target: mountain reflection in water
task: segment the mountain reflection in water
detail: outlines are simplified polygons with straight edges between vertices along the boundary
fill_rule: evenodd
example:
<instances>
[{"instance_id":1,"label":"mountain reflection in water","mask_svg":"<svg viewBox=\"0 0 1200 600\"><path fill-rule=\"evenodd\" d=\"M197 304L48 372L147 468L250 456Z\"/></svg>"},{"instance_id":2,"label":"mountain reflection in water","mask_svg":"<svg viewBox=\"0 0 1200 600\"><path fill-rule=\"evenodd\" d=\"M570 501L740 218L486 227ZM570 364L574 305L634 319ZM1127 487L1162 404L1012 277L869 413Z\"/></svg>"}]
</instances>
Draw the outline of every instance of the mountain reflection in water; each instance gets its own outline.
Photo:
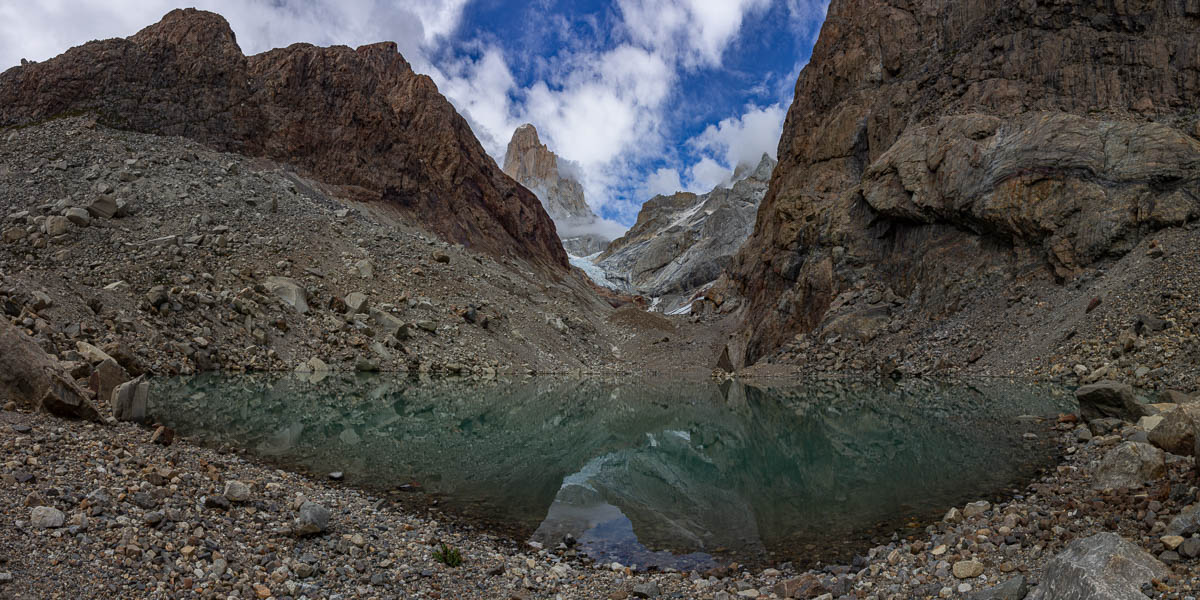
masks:
<instances>
[{"instance_id":1,"label":"mountain reflection in water","mask_svg":"<svg viewBox=\"0 0 1200 600\"><path fill-rule=\"evenodd\" d=\"M734 382L609 379L527 378L425 382L379 375L339 375L319 381L293 376L201 376L154 381L151 417L203 442L238 447L278 465L318 472L342 471L351 484L384 491L415 483L442 508L553 547L570 534L593 559L627 565L696 568L724 559L761 561L845 559L876 534L941 514L948 506L1018 488L1038 469L1051 463L1054 451L1044 435L1033 440L1022 438L1032 425L1022 415L1050 416L1072 408L1070 397L1058 388L1006 381L935 382Z\"/></svg>"}]
</instances>

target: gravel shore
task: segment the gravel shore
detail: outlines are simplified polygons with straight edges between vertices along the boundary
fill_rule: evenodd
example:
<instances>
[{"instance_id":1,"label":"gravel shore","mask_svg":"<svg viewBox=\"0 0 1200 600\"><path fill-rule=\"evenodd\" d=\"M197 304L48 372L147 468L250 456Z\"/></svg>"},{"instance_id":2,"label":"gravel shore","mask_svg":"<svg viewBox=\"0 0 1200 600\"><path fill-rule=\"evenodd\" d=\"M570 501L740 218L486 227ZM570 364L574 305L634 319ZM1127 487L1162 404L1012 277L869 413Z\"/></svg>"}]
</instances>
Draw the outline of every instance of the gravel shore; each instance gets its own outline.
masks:
<instances>
[{"instance_id":1,"label":"gravel shore","mask_svg":"<svg viewBox=\"0 0 1200 600\"><path fill-rule=\"evenodd\" d=\"M703 573L635 573L619 565L594 565L565 548L541 550L484 532L434 513L414 514L386 499L328 481L310 479L176 439L172 445L153 443L153 430L126 423L106 426L11 410L0 413L0 442L5 458L0 489L0 598L630 598L877 598L994 597L973 595L998 586L1037 585L1050 559L1073 541L1110 530L1163 560L1171 574L1145 591L1155 598L1194 598L1200 588L1200 564L1183 550L1200 549L1165 537L1173 518L1197 500L1193 459L1167 455L1164 474L1145 486L1107 492L1091 489L1105 455L1128 439L1143 439L1146 432L1132 424L1094 436L1073 422L1047 423L1045 435L1060 436L1065 452L1059 467L1001 504L976 503L956 508L922 535L896 540L846 564L798 573L787 564L752 572L734 565ZM462 552L463 566L450 568L433 557L443 543ZM317 528L311 502L329 510L329 521L321 532L299 535Z\"/></svg>"}]
</instances>

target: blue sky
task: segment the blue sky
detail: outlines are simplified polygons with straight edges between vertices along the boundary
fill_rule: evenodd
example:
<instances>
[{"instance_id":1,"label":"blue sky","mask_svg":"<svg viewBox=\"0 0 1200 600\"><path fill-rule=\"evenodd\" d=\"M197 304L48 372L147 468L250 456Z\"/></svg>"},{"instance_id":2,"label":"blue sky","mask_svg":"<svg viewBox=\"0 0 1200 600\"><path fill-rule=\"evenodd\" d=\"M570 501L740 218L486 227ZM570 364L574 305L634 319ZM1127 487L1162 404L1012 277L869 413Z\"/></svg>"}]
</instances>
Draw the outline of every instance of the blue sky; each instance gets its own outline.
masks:
<instances>
[{"instance_id":1,"label":"blue sky","mask_svg":"<svg viewBox=\"0 0 1200 600\"><path fill-rule=\"evenodd\" d=\"M0 70L24 58L43 60L88 40L130 35L177 6L195 6L219 12L229 20L245 53L254 53L296 42L355 45L393 39L416 70L430 74L468 121L490 154L499 162L513 129L526 121L536 124L543 141L575 167L592 207L618 229L634 222L639 205L654 194L680 190L705 191L722 182L739 162L756 162L763 151L773 154L799 69L807 62L829 0L229 0L41 0L0 0Z\"/></svg>"}]
</instances>

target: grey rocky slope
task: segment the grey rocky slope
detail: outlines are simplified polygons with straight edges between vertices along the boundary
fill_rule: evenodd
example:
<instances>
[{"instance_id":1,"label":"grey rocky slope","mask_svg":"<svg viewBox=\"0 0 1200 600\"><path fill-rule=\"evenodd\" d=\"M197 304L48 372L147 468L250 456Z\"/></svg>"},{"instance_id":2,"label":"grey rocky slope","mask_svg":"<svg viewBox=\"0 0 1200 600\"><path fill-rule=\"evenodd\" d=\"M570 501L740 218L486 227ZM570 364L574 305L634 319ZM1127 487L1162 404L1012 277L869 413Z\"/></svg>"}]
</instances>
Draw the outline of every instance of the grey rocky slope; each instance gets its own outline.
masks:
<instances>
[{"instance_id":1,"label":"grey rocky slope","mask_svg":"<svg viewBox=\"0 0 1200 600\"><path fill-rule=\"evenodd\" d=\"M656 196L643 205L635 225L623 236L613 241L597 261L610 281L617 282L626 292L661 299L659 307L666 313L683 308L690 303L693 293L717 279L752 231L758 207L765 193L776 162L765 153L756 166L741 165L735 173L732 186L719 186L703 196L681 191L669 196Z\"/></svg>"},{"instance_id":2,"label":"grey rocky slope","mask_svg":"<svg viewBox=\"0 0 1200 600\"><path fill-rule=\"evenodd\" d=\"M540 141L536 128L531 124L524 124L516 129L507 147L503 169L506 174L534 192L555 224L566 251L576 256L589 256L604 249L609 240L594 232L599 219L586 202L582 184L572 174L566 163Z\"/></svg>"},{"instance_id":3,"label":"grey rocky slope","mask_svg":"<svg viewBox=\"0 0 1200 600\"><path fill-rule=\"evenodd\" d=\"M427 371L558 371L612 364L612 344L600 330L609 306L597 299L580 274L549 281L521 259L497 259L444 242L408 224L403 215L380 203L342 203L324 185L301 178L270 161L214 152L190 140L115 131L80 117L0 132L0 304L7 315L59 358L79 360L78 342L87 342L144 370L162 374L214 369L289 370L315 359L332 369L373 369Z\"/></svg>"}]
</instances>

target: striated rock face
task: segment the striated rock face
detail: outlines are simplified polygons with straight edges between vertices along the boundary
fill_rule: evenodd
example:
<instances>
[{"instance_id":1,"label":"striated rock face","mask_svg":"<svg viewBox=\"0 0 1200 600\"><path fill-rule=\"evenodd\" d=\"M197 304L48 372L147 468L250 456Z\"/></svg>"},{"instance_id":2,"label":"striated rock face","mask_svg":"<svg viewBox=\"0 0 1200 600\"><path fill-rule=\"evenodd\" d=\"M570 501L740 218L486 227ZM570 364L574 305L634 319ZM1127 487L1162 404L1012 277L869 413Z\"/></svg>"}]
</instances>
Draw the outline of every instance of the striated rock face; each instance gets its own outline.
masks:
<instances>
[{"instance_id":1,"label":"striated rock face","mask_svg":"<svg viewBox=\"0 0 1200 600\"><path fill-rule=\"evenodd\" d=\"M776 162L765 154L753 169L743 165L734 175L735 183L730 187L718 187L703 196L682 191L670 196L656 196L642 206L637 222L624 236L613 241L597 260L609 280L623 286L627 292L662 299L660 306L667 312L686 307L695 291L716 280L752 231L755 214L764 195Z\"/></svg>"},{"instance_id":2,"label":"striated rock face","mask_svg":"<svg viewBox=\"0 0 1200 600\"><path fill-rule=\"evenodd\" d=\"M385 202L450 240L497 255L514 256L557 270L568 264L551 221L534 196L502 173L478 143L466 123L428 77L414 73L392 42L352 48L342 46L323 48L301 43L249 57L243 55L226 20L214 13L185 9L172 11L159 22L129 38L90 42L45 62L12 68L0 75L0 126L30 123L65 113L92 112L102 124L154 134L187 136L221 150L282 160L344 189L351 198Z\"/></svg>"},{"instance_id":3,"label":"striated rock face","mask_svg":"<svg viewBox=\"0 0 1200 600\"><path fill-rule=\"evenodd\" d=\"M1200 93L1200 5L1190 0L1100 3L1075 0L1002 2L926 0L833 0L812 58L800 76L779 147L779 161L752 235L732 266L732 289L747 297L745 360L755 361L798 333L821 328L832 301L844 291L879 282L932 315L956 310L980 281L1042 270L1065 282L1099 260L1123 254L1151 231L1200 217L1200 127L1194 109Z\"/></svg>"},{"instance_id":4,"label":"striated rock face","mask_svg":"<svg viewBox=\"0 0 1200 600\"><path fill-rule=\"evenodd\" d=\"M583 188L580 182L560 167L559 158L542 143L533 124L524 124L516 129L506 151L503 170L508 175L534 192L551 218L555 221L567 252L577 256L588 256L604 249L609 240L588 231L589 227L597 223L598 218L586 203Z\"/></svg>"}]
</instances>

